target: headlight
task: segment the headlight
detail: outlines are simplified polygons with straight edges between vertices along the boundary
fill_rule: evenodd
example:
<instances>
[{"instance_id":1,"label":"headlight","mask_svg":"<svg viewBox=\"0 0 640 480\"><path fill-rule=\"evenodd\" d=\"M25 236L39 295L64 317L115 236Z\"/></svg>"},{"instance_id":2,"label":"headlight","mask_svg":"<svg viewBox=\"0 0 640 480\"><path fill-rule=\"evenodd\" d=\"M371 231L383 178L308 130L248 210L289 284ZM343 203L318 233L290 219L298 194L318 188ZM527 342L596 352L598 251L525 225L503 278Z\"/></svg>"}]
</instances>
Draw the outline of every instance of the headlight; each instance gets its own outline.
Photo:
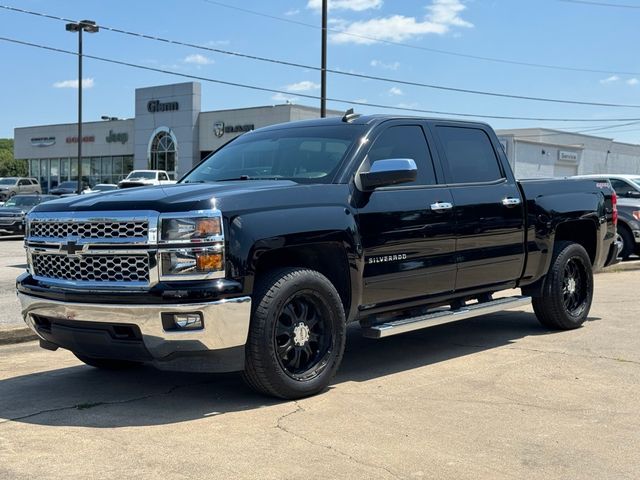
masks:
<instances>
[{"instance_id":1,"label":"headlight","mask_svg":"<svg viewBox=\"0 0 640 480\"><path fill-rule=\"evenodd\" d=\"M219 210L202 211L162 215L160 219L159 232L159 264L161 280L203 280L224 277L224 240L222 216Z\"/></svg>"},{"instance_id":2,"label":"headlight","mask_svg":"<svg viewBox=\"0 0 640 480\"><path fill-rule=\"evenodd\" d=\"M162 220L160 240L166 242L178 243L187 242L203 242L222 235L221 221L220 217L193 217L191 218L163 218Z\"/></svg>"}]
</instances>

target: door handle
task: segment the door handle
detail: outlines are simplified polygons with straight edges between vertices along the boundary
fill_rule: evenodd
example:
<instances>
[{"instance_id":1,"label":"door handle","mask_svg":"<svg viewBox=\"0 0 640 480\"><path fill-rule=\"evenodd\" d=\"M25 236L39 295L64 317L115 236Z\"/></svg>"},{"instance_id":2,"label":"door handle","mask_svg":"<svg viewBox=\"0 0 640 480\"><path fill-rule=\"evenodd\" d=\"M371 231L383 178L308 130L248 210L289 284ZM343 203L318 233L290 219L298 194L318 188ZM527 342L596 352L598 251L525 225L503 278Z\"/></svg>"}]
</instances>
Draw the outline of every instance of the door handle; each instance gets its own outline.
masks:
<instances>
[{"instance_id":1,"label":"door handle","mask_svg":"<svg viewBox=\"0 0 640 480\"><path fill-rule=\"evenodd\" d=\"M448 202L437 202L430 205L431 210L437 212L442 212L450 210L453 208L453 204Z\"/></svg>"},{"instance_id":2,"label":"door handle","mask_svg":"<svg viewBox=\"0 0 640 480\"><path fill-rule=\"evenodd\" d=\"M520 198L508 197L507 197L502 200L502 204L507 207L513 207L517 206L521 204L521 202Z\"/></svg>"}]
</instances>

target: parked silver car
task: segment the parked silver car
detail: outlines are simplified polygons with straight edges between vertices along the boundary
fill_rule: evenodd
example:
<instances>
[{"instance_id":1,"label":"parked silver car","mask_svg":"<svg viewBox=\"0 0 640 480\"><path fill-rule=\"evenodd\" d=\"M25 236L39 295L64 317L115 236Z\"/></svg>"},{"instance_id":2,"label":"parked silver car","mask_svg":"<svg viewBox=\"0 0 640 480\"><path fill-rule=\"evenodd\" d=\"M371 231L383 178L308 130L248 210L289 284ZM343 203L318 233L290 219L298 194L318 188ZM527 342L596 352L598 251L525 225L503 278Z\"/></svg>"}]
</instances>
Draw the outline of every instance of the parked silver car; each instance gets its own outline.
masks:
<instances>
[{"instance_id":1,"label":"parked silver car","mask_svg":"<svg viewBox=\"0 0 640 480\"><path fill-rule=\"evenodd\" d=\"M34 178L16 177L4 177L0 179L0 200L4 201L18 194L42 194L42 189L38 181Z\"/></svg>"}]
</instances>

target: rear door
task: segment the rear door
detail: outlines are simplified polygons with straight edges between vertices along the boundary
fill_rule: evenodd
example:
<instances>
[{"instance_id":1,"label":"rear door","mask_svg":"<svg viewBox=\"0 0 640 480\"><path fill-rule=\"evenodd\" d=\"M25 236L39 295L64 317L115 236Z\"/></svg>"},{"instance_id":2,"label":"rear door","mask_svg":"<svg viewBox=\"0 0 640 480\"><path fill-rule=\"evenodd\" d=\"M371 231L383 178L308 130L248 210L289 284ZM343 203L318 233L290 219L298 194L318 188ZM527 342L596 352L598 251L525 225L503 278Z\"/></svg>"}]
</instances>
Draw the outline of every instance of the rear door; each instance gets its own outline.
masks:
<instances>
[{"instance_id":1,"label":"rear door","mask_svg":"<svg viewBox=\"0 0 640 480\"><path fill-rule=\"evenodd\" d=\"M26 179L19 179L18 182L17 187L18 193L23 194L25 194L32 193L33 189L32 185L30 181Z\"/></svg>"},{"instance_id":2,"label":"rear door","mask_svg":"<svg viewBox=\"0 0 640 480\"><path fill-rule=\"evenodd\" d=\"M357 220L365 257L363 299L362 303L371 307L383 304L397 304L424 297L448 293L453 290L455 279L455 252L454 227L451 192L443 183L442 169L434 162L426 126L419 121L411 122L386 122L372 136L371 146L363 159L373 163L377 160L399 158L411 158L417 163L418 177L414 183L381 188L363 195L357 206Z\"/></svg>"},{"instance_id":3,"label":"rear door","mask_svg":"<svg viewBox=\"0 0 640 480\"><path fill-rule=\"evenodd\" d=\"M515 282L521 276L525 259L524 242L524 210L523 199L503 152L489 128L481 125L473 126L451 122L439 122L431 125L436 139L446 178L452 193L456 225L455 230L457 266L458 270L455 285L456 291L474 290L488 286Z\"/></svg>"}]
</instances>

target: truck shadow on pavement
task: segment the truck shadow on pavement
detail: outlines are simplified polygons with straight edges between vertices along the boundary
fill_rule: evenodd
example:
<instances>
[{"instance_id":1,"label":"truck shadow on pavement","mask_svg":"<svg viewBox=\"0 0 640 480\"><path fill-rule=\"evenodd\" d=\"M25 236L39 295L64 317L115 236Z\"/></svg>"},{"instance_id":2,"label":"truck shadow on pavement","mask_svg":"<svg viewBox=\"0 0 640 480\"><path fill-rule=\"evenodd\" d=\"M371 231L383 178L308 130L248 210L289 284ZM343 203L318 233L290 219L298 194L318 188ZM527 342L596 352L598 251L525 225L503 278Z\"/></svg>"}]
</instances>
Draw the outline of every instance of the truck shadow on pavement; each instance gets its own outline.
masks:
<instances>
[{"instance_id":1,"label":"truck shadow on pavement","mask_svg":"<svg viewBox=\"0 0 640 480\"><path fill-rule=\"evenodd\" d=\"M238 374L193 374L161 372L149 366L118 372L102 371L81 365L10 378L0 381L0 424L12 421L39 425L105 428L172 424L224 414L273 406L284 402L255 394L246 387ZM545 335L571 335L571 332L550 332L539 325L534 315L526 312L510 311L439 326L382 340L373 340L362 338L357 328L350 328L345 355L340 369L329 389L339 388L339 384L346 382L362 382L413 369L420 368L511 344L523 337ZM51 363L56 361L55 352L51 352Z\"/></svg>"}]
</instances>

